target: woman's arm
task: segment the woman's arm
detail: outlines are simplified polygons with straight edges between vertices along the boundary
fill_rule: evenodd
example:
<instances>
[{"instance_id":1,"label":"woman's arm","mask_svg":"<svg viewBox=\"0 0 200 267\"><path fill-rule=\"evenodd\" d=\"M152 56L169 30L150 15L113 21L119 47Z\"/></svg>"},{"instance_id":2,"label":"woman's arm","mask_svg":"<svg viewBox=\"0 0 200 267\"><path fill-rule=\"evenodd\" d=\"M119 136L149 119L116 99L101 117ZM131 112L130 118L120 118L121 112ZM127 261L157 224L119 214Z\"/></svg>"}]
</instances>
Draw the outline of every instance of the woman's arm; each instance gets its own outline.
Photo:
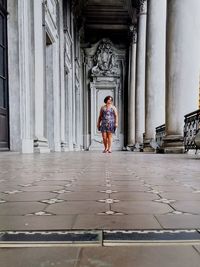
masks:
<instances>
[{"instance_id":1,"label":"woman's arm","mask_svg":"<svg viewBox=\"0 0 200 267\"><path fill-rule=\"evenodd\" d=\"M101 107L100 111L97 123L97 128L99 131L101 120L102 122L102 109Z\"/></svg>"},{"instance_id":2,"label":"woman's arm","mask_svg":"<svg viewBox=\"0 0 200 267\"><path fill-rule=\"evenodd\" d=\"M118 127L118 115L116 107L115 106L114 112L115 110L114 114L115 112L115 127Z\"/></svg>"}]
</instances>

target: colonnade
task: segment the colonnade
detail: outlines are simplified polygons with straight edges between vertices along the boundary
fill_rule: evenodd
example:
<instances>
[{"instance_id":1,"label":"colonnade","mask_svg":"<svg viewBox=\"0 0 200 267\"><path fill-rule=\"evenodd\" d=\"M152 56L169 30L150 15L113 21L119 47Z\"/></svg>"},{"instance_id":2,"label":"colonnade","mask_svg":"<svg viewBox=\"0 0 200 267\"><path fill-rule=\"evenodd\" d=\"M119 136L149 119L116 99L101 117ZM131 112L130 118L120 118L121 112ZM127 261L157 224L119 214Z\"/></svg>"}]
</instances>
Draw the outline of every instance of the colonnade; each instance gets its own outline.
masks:
<instances>
[{"instance_id":1,"label":"colonnade","mask_svg":"<svg viewBox=\"0 0 200 267\"><path fill-rule=\"evenodd\" d=\"M199 0L163 0L159 1L155 0L141 0L138 16L137 45L136 59L135 84L131 86L131 90L135 90L135 111L128 120L134 122L135 132L130 139L136 148L143 147L144 151L151 151L155 148L154 144L155 136L155 128L165 123L166 127L166 131L164 141L164 153L183 152L183 133L184 115L197 109L199 100L199 84L200 62L200 20L199 16L200 4ZM129 136L132 125L129 122Z\"/></svg>"}]
</instances>

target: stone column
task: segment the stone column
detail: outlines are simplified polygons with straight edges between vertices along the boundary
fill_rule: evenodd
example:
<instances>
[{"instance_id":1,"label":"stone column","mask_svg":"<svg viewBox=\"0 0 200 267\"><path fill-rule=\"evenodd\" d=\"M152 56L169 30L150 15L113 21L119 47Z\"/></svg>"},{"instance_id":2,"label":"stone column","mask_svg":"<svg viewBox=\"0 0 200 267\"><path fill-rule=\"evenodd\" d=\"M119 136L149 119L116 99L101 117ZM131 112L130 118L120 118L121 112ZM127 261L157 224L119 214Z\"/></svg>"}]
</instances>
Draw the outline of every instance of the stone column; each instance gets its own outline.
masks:
<instances>
[{"instance_id":1,"label":"stone column","mask_svg":"<svg viewBox=\"0 0 200 267\"><path fill-rule=\"evenodd\" d=\"M130 66L129 77L128 96L128 136L127 145L131 147L133 147L135 144L135 90L136 70L136 60L137 34L136 27L134 26L130 26L131 37L132 41L131 39L130 54L130 59L129 68Z\"/></svg>"},{"instance_id":2,"label":"stone column","mask_svg":"<svg viewBox=\"0 0 200 267\"><path fill-rule=\"evenodd\" d=\"M149 0L147 8L147 33L146 56L146 81L145 104L145 130L144 151L154 151L153 145L155 137L155 128L160 125L164 123L165 119L165 56L166 34L166 0L159 1L157 0Z\"/></svg>"},{"instance_id":3,"label":"stone column","mask_svg":"<svg viewBox=\"0 0 200 267\"><path fill-rule=\"evenodd\" d=\"M73 75L72 68L71 68L66 76L66 81L67 91L66 98L67 104L66 102L67 110L67 118L66 116L67 121L66 123L67 127L66 132L67 132L68 148L71 152L73 149Z\"/></svg>"},{"instance_id":4,"label":"stone column","mask_svg":"<svg viewBox=\"0 0 200 267\"><path fill-rule=\"evenodd\" d=\"M45 24L44 17L44 8L42 0L34 0L34 5L33 9L34 13L34 36L35 58L35 67L34 71L35 77L34 82L35 80L35 138L34 142L35 152L45 153L46 152L50 152L50 148L49 150L47 140L44 136L44 106L45 98L44 100L45 80L45 74L44 70L45 66L45 60L44 53L45 49L44 24Z\"/></svg>"},{"instance_id":5,"label":"stone column","mask_svg":"<svg viewBox=\"0 0 200 267\"><path fill-rule=\"evenodd\" d=\"M21 151L21 140L20 109L20 96L19 91L20 91L19 68L19 46L18 21L19 17L18 12L18 1L7 0L8 19L7 24L8 22L8 53L9 85L9 116L10 148L11 151Z\"/></svg>"},{"instance_id":6,"label":"stone column","mask_svg":"<svg viewBox=\"0 0 200 267\"><path fill-rule=\"evenodd\" d=\"M59 40L57 37L53 46L53 69L54 67L53 74L53 98L54 122L54 151L60 152L61 150L61 146L60 127L60 85L59 68L60 64L59 59L59 51L60 47L59 44Z\"/></svg>"},{"instance_id":7,"label":"stone column","mask_svg":"<svg viewBox=\"0 0 200 267\"><path fill-rule=\"evenodd\" d=\"M21 123L21 153L33 153L33 138L31 128L31 119L32 107L31 102L32 98L31 71L31 65L32 65L30 52L31 42L31 32L30 21L31 19L30 14L31 10L30 1L26 0L21 0L18 5L19 23L19 67L20 89L20 113L21 119L20 117Z\"/></svg>"},{"instance_id":8,"label":"stone column","mask_svg":"<svg viewBox=\"0 0 200 267\"><path fill-rule=\"evenodd\" d=\"M145 130L145 68L146 46L146 30L147 8L147 1L145 0L141 0L139 12L138 34L137 48L136 71L136 116L136 123L135 127L136 127L135 131L136 145L135 145L137 150L140 150L142 146L143 142L143 134Z\"/></svg>"},{"instance_id":9,"label":"stone column","mask_svg":"<svg viewBox=\"0 0 200 267\"><path fill-rule=\"evenodd\" d=\"M60 84L60 100L61 110L60 114L61 118L60 122L61 124L61 134L60 132L61 138L61 148L63 152L67 151L67 143L65 130L66 128L66 115L67 117L66 110L66 101L65 74L65 68L64 70L65 60L64 55L65 49L64 30L64 26L63 7L63 0L60 0L59 9L59 29L60 45L60 49L59 53L60 59Z\"/></svg>"},{"instance_id":10,"label":"stone column","mask_svg":"<svg viewBox=\"0 0 200 267\"><path fill-rule=\"evenodd\" d=\"M183 142L183 135L184 115L198 109L199 80L200 46L200 19L199 15L200 5L200 0L181 0L183 1L175 0L168 0L167 5L167 31L166 72L166 136L164 139L164 151L167 153L180 153L184 151Z\"/></svg>"}]
</instances>

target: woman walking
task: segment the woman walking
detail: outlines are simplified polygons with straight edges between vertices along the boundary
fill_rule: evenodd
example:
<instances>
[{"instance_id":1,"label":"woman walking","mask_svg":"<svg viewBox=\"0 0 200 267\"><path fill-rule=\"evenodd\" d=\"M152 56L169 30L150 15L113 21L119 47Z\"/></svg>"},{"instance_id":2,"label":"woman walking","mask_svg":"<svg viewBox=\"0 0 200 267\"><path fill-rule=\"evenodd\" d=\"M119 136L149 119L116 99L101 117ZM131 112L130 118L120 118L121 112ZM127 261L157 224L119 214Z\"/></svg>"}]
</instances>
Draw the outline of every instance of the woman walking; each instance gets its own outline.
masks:
<instances>
[{"instance_id":1,"label":"woman walking","mask_svg":"<svg viewBox=\"0 0 200 267\"><path fill-rule=\"evenodd\" d=\"M112 141L112 135L115 131L118 126L118 119L117 110L115 106L113 104L112 106L113 100L112 96L106 96L104 100L105 105L102 106L100 110L100 112L97 124L97 128L101 131L103 140L104 148L104 149L103 153L107 153L105 152L111 153Z\"/></svg>"}]
</instances>

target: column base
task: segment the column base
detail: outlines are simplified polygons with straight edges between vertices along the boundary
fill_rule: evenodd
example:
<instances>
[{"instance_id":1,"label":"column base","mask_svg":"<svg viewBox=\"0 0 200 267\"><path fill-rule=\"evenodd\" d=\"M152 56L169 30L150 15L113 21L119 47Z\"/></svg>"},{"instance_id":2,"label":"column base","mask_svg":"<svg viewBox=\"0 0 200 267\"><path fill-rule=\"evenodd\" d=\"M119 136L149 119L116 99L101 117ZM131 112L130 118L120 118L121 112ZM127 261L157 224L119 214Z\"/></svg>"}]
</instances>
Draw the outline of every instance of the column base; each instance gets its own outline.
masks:
<instances>
[{"instance_id":1,"label":"column base","mask_svg":"<svg viewBox=\"0 0 200 267\"><path fill-rule=\"evenodd\" d=\"M141 143L137 142L134 147L134 152L143 152L143 143Z\"/></svg>"},{"instance_id":2,"label":"column base","mask_svg":"<svg viewBox=\"0 0 200 267\"><path fill-rule=\"evenodd\" d=\"M34 152L37 153L50 153L50 148L49 148L47 139L43 137L39 137L38 139L37 136L34 140Z\"/></svg>"},{"instance_id":3,"label":"column base","mask_svg":"<svg viewBox=\"0 0 200 267\"><path fill-rule=\"evenodd\" d=\"M21 152L24 153L33 153L34 151L33 144L33 140L31 139L22 139L22 145Z\"/></svg>"},{"instance_id":4,"label":"column base","mask_svg":"<svg viewBox=\"0 0 200 267\"><path fill-rule=\"evenodd\" d=\"M152 139L145 139L143 143L143 152L155 152L155 148L152 146Z\"/></svg>"},{"instance_id":5,"label":"column base","mask_svg":"<svg viewBox=\"0 0 200 267\"><path fill-rule=\"evenodd\" d=\"M126 148L128 152L129 151L134 151L135 145L131 144L128 144Z\"/></svg>"},{"instance_id":6,"label":"column base","mask_svg":"<svg viewBox=\"0 0 200 267\"><path fill-rule=\"evenodd\" d=\"M61 144L61 152L69 152L70 150L68 144L66 142L62 141Z\"/></svg>"},{"instance_id":7,"label":"column base","mask_svg":"<svg viewBox=\"0 0 200 267\"><path fill-rule=\"evenodd\" d=\"M179 135L168 135L164 137L163 136L163 141L164 153L173 154L181 154L185 152L184 144L184 140L183 136Z\"/></svg>"},{"instance_id":8,"label":"column base","mask_svg":"<svg viewBox=\"0 0 200 267\"><path fill-rule=\"evenodd\" d=\"M80 146L77 144L73 144L73 151L77 152L80 151Z\"/></svg>"},{"instance_id":9,"label":"column base","mask_svg":"<svg viewBox=\"0 0 200 267\"><path fill-rule=\"evenodd\" d=\"M61 152L61 146L60 142L56 142L58 143L55 143L53 151L56 152Z\"/></svg>"}]
</instances>

